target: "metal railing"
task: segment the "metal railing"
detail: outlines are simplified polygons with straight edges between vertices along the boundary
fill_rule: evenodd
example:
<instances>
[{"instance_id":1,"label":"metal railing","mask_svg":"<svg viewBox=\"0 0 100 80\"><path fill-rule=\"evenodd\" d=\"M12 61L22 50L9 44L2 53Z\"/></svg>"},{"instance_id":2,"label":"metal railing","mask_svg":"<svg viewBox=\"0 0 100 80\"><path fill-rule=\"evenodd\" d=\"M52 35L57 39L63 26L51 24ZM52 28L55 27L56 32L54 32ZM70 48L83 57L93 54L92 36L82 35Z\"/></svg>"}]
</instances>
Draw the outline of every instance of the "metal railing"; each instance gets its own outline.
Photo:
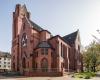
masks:
<instances>
[{"instance_id":1,"label":"metal railing","mask_svg":"<svg viewBox=\"0 0 100 80\"><path fill-rule=\"evenodd\" d=\"M59 69L57 68L51 68L53 69L45 68L33 68L31 69L27 68L22 69L27 72L27 71L32 72L59 72Z\"/></svg>"},{"instance_id":2,"label":"metal railing","mask_svg":"<svg viewBox=\"0 0 100 80\"><path fill-rule=\"evenodd\" d=\"M64 69L58 68L34 68L30 69L28 68L24 68L23 71L24 71L28 72L26 71L33 72L75 72L75 70L70 69L66 69L62 68Z\"/></svg>"}]
</instances>

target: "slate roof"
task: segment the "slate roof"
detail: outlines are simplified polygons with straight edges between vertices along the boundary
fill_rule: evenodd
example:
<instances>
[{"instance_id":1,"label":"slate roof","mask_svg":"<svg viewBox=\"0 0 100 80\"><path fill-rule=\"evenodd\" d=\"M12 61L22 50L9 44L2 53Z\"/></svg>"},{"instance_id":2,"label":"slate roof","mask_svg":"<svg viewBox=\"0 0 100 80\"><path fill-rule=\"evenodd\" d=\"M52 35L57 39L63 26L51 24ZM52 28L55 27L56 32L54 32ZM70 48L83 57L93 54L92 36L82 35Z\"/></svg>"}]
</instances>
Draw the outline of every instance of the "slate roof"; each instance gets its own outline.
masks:
<instances>
[{"instance_id":1,"label":"slate roof","mask_svg":"<svg viewBox=\"0 0 100 80\"><path fill-rule=\"evenodd\" d=\"M0 50L0 57L4 57L11 58L11 54L10 54L7 52L1 52Z\"/></svg>"},{"instance_id":2,"label":"slate roof","mask_svg":"<svg viewBox=\"0 0 100 80\"><path fill-rule=\"evenodd\" d=\"M42 28L38 25L32 21L30 20L29 20L34 29L39 30L37 31L42 31L44 29Z\"/></svg>"},{"instance_id":3,"label":"slate roof","mask_svg":"<svg viewBox=\"0 0 100 80\"><path fill-rule=\"evenodd\" d=\"M66 42L69 42L70 45L74 43L76 39L78 32L78 30L74 32L63 37Z\"/></svg>"},{"instance_id":4,"label":"slate roof","mask_svg":"<svg viewBox=\"0 0 100 80\"><path fill-rule=\"evenodd\" d=\"M51 46L47 41L43 41L39 43L37 47L38 48L51 48Z\"/></svg>"},{"instance_id":5,"label":"slate roof","mask_svg":"<svg viewBox=\"0 0 100 80\"><path fill-rule=\"evenodd\" d=\"M33 27L35 29L39 31L42 31L44 29L42 28L38 25L32 21L27 18L26 18ZM22 7L23 10L26 14L27 10L25 3Z\"/></svg>"}]
</instances>

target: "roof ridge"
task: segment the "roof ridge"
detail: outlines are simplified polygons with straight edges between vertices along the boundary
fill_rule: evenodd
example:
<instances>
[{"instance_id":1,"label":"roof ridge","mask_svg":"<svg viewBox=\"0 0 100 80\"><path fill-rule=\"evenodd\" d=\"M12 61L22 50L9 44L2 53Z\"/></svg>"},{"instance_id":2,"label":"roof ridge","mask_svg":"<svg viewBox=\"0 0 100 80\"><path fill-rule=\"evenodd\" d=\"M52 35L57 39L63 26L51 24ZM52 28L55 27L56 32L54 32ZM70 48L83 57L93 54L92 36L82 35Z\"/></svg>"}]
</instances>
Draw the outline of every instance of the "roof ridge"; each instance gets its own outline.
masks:
<instances>
[{"instance_id":1,"label":"roof ridge","mask_svg":"<svg viewBox=\"0 0 100 80\"><path fill-rule=\"evenodd\" d=\"M43 28L31 20L29 20L30 23L33 27L34 28L37 30L41 31L44 30Z\"/></svg>"},{"instance_id":2,"label":"roof ridge","mask_svg":"<svg viewBox=\"0 0 100 80\"><path fill-rule=\"evenodd\" d=\"M79 28L78 30L71 33L64 36L62 37L65 37L69 35L73 34L77 32L79 32Z\"/></svg>"},{"instance_id":3,"label":"roof ridge","mask_svg":"<svg viewBox=\"0 0 100 80\"><path fill-rule=\"evenodd\" d=\"M62 37L65 41L67 41L71 44L73 44L75 42L77 35L79 31L80 30L78 30L74 32L69 34Z\"/></svg>"}]
</instances>

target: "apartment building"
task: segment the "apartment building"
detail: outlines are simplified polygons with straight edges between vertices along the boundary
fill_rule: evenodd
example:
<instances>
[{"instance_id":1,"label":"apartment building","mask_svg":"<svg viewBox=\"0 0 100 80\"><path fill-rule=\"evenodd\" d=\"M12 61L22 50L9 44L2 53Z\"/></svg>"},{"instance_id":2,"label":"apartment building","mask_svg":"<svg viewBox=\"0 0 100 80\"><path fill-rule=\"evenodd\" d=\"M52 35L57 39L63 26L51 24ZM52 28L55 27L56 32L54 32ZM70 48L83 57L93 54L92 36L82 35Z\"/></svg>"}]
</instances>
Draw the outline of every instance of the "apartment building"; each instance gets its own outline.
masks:
<instances>
[{"instance_id":1,"label":"apartment building","mask_svg":"<svg viewBox=\"0 0 100 80\"><path fill-rule=\"evenodd\" d=\"M0 52L0 72L10 71L11 69L11 55L9 53L5 52Z\"/></svg>"}]
</instances>

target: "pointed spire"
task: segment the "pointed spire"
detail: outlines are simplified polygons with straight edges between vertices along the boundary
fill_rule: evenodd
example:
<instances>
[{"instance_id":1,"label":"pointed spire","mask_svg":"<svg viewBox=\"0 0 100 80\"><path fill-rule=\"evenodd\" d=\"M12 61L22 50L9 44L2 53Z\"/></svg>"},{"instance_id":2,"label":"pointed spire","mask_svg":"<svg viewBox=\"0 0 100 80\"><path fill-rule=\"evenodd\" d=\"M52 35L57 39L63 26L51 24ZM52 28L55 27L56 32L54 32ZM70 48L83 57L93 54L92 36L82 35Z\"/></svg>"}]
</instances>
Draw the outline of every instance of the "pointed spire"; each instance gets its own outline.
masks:
<instances>
[{"instance_id":1,"label":"pointed spire","mask_svg":"<svg viewBox=\"0 0 100 80\"><path fill-rule=\"evenodd\" d=\"M22 7L23 11L26 12L27 12L27 9L25 3Z\"/></svg>"},{"instance_id":2,"label":"pointed spire","mask_svg":"<svg viewBox=\"0 0 100 80\"><path fill-rule=\"evenodd\" d=\"M21 6L20 4L16 4L16 6L15 10L16 14L20 14L19 13Z\"/></svg>"},{"instance_id":3,"label":"pointed spire","mask_svg":"<svg viewBox=\"0 0 100 80\"><path fill-rule=\"evenodd\" d=\"M24 16L27 17L29 20L30 16L30 13L28 12L25 4L21 6L21 4L17 4L16 7L15 11L16 15L21 17L22 19Z\"/></svg>"},{"instance_id":4,"label":"pointed spire","mask_svg":"<svg viewBox=\"0 0 100 80\"><path fill-rule=\"evenodd\" d=\"M22 5L20 4L16 4L16 7L20 7Z\"/></svg>"}]
</instances>

